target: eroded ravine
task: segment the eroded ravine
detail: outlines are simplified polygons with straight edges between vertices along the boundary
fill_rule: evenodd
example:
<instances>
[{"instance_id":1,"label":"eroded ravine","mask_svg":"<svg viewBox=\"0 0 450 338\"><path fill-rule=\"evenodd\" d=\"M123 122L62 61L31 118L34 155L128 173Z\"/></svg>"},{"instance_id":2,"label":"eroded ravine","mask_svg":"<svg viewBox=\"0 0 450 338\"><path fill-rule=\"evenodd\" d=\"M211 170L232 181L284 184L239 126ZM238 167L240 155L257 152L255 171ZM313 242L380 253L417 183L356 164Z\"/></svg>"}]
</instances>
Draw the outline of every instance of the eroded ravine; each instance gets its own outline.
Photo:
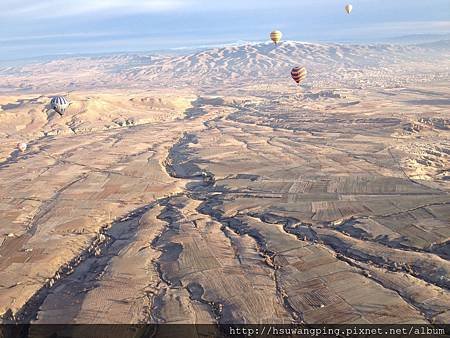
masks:
<instances>
[{"instance_id":1,"label":"eroded ravine","mask_svg":"<svg viewBox=\"0 0 450 338\"><path fill-rule=\"evenodd\" d=\"M39 230L51 228L52 207L59 208L63 202L74 208L77 197L90 187L96 192L82 196L122 204L131 198L135 201L126 206L133 209L127 217L117 217L123 210L115 211L112 223L95 219L105 225L85 250L49 280L12 319L28 322L119 323L291 323L326 323L446 322L449 305L447 260L424 249L391 247L375 236L372 240L347 230L345 220L369 220L427 210L428 216L443 219L444 211L437 208L448 205L448 194L407 180L390 162L383 162L387 157L373 139L360 153L346 151L349 140L340 135L335 146L323 141L328 136L321 125L313 131L293 131L290 126L271 127L246 121L247 116L265 117L256 109L250 110L213 100L197 111L191 110L187 119L159 126L139 126L109 137L113 165L86 161L69 150L51 158L55 167L70 166L85 172L83 182L76 182L59 192L34 220ZM95 141L85 146L92 158L98 149ZM365 158L374 150L380 151L378 160L369 161ZM98 210L110 208L109 204L95 206ZM372 122L389 125L389 119ZM120 150L134 147L132 154ZM401 245L409 242L399 238ZM315 123L313 117L305 123Z\"/></svg>"},{"instance_id":2,"label":"eroded ravine","mask_svg":"<svg viewBox=\"0 0 450 338\"><path fill-rule=\"evenodd\" d=\"M61 204L69 204L77 208L78 199L75 193L94 183L98 176L105 180L97 193L103 205L92 204L84 208L98 212L108 211L105 219L94 215L95 222L103 223L90 238L86 238L86 247L52 273L41 287L33 286L36 290L17 310L6 310L1 319L6 322L38 322L43 323L94 322L104 323L112 321L117 323L146 322L151 319L144 314L151 312L153 299L161 282L156 271L152 269L154 256L160 254L149 245L159 235L151 231L163 231L158 226L165 223L158 220L159 211L156 215L149 216L160 207L160 200L182 191L183 186L164 172L164 159L172 144L177 142L181 130L202 128L203 116L188 121L179 129L179 122L168 123L170 131L167 135L157 134L166 127L153 124L147 124L106 133L107 138L118 138L114 145L115 151L111 155L119 160L110 166L99 158L90 165L85 160L82 164L76 151L65 152L56 156L51 156L54 163L51 168L55 170L62 166L81 167L83 180L77 179L57 190L50 200L42 200L42 207L30 221L32 225L29 230L35 236L48 230L48 221L55 222L55 210L61 209ZM130 281L128 287L129 297L140 299L132 301L116 299L115 293L123 294L122 284L131 276L135 276L137 282ZM85 149L105 147L101 142L109 143L102 137L103 133L92 134L90 143L83 145ZM108 182L115 182L116 186L128 186L129 197L123 196L116 200L110 197L117 193L117 188ZM121 149L137 142L137 148L121 157ZM133 261L133 256L145 255L141 266ZM106 316L93 318L91 314L96 308ZM63 306L72 309L63 314L55 310ZM119 217L121 211L137 208L124 217ZM13 240L23 242L27 234L23 234ZM106 307L116 310L106 313L101 309ZM37 250L31 248L24 252L30 255ZM73 235L83 234L86 230L82 228ZM119 210L113 210L110 204L116 204ZM51 152L47 148L43 155L48 156ZM135 252L137 244L144 245ZM133 289L137 289L136 296L132 294ZM128 252L134 252L132 256L128 258ZM51 141L46 147L53 146ZM62 143L57 137L55 141ZM115 136L110 134L117 132Z\"/></svg>"},{"instance_id":3,"label":"eroded ravine","mask_svg":"<svg viewBox=\"0 0 450 338\"><path fill-rule=\"evenodd\" d=\"M245 219L253 214L240 214L225 215L221 209L226 205L226 201L231 198L226 188L218 186L215 182L214 175L197 167L194 160L198 155L198 150L189 149L189 143L194 144L194 149L201 149L200 140L191 134L177 149L178 161L171 160L176 165L171 167L171 174L180 177L194 179L194 183L188 183L191 198L203 201L197 210L202 214L210 217L238 235L250 235L256 242L260 248L260 254L276 268L276 274L282 276L283 270L283 265L275 265L278 256L282 257L283 250L275 251L267 246L267 234L261 235L259 227L249 227ZM347 257L339 247L333 246L332 242L326 241L321 229L314 230L305 226L305 231L299 233L293 226L302 222L281 216L278 220L267 223L274 224L282 222L287 222L281 229L300 238L305 244L319 248L325 244L324 250L330 252L334 259L342 262L350 273L358 275L362 284L371 283L370 289L375 290L381 297L398 297L398 302L396 306L403 307L415 322L421 318L426 322L439 319L435 318L444 313L447 306L445 302L435 307L431 304L425 306L413 295L403 290L398 286L392 286L392 278L370 278L372 273L385 265L380 263L378 267L362 262L351 262L356 256ZM430 292L429 297L434 298L433 294L447 294L446 290L433 285L429 286L418 279L417 282L412 281L411 287L422 287L425 294ZM296 318L303 314L301 310L295 310L295 306L291 305L288 294L277 286L278 294L282 294L286 304ZM215 124L211 126L217 131L221 132ZM328 307L324 304L318 304L319 308ZM368 312L362 315L370 317L372 313ZM431 281L424 272L422 276ZM442 281L437 281L437 284L443 286ZM359 312L356 318L362 318ZM286 262L283 258L277 261ZM189 158L189 154L196 154L190 158ZM296 294L291 291L292 298ZM259 222L266 222L262 218ZM367 279L371 282L363 282ZM304 305L299 307L305 309ZM399 274L397 278L402 278ZM386 296L381 296L385 292Z\"/></svg>"},{"instance_id":4,"label":"eroded ravine","mask_svg":"<svg viewBox=\"0 0 450 338\"><path fill-rule=\"evenodd\" d=\"M160 268L172 286L186 288L190 294L191 299L209 306L210 313L219 323L229 323L244 322L253 323L276 322L291 322L301 317L289 308L284 299L284 293L277 284L276 270L271 261L271 254L254 234L237 233L234 228L221 219L212 216L202 210L202 198L209 198L208 194L214 185L214 175L200 170L185 157L188 145L196 142L195 136L188 133L173 149L167 167L172 176L185 179L189 192L186 196L169 198L164 217L172 231L157 240L164 244L166 255L161 256ZM265 282L256 289L253 279L256 275L261 284L265 275ZM206 247L202 247L196 239L207 242ZM178 254L169 254L170 248Z\"/></svg>"}]
</instances>

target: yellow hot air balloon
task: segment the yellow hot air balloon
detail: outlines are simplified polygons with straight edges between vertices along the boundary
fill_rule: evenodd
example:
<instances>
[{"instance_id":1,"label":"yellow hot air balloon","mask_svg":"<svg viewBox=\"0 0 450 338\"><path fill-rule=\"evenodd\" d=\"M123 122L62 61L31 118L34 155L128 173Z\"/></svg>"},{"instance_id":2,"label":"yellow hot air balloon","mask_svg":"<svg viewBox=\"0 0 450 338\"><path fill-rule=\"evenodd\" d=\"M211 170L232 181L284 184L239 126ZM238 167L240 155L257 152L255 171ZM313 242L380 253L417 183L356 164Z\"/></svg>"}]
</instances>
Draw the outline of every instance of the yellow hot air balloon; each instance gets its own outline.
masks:
<instances>
[{"instance_id":1,"label":"yellow hot air balloon","mask_svg":"<svg viewBox=\"0 0 450 338\"><path fill-rule=\"evenodd\" d=\"M282 32L275 30L270 33L270 38L275 44L276 45L281 41L282 37Z\"/></svg>"},{"instance_id":2,"label":"yellow hot air balloon","mask_svg":"<svg viewBox=\"0 0 450 338\"><path fill-rule=\"evenodd\" d=\"M345 7L345 9L348 15L349 14L352 12L353 6L351 4L347 4Z\"/></svg>"}]
</instances>

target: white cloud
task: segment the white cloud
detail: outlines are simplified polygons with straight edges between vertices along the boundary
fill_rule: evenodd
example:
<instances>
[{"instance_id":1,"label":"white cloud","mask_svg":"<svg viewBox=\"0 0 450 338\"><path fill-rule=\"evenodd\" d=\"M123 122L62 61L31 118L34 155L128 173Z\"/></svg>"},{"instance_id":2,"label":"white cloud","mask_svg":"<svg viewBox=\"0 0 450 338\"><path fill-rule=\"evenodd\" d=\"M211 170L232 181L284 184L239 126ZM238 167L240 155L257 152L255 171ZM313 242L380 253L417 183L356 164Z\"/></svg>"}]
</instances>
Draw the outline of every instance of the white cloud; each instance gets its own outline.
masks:
<instances>
[{"instance_id":1,"label":"white cloud","mask_svg":"<svg viewBox=\"0 0 450 338\"><path fill-rule=\"evenodd\" d=\"M450 21L404 21L400 22L384 22L371 24L367 24L361 27L360 26L356 32L354 28L340 29L335 31L334 34L340 34L344 33L362 35L375 34L377 37L381 34L392 36L400 34L432 33L438 32L445 33L450 31Z\"/></svg>"},{"instance_id":2,"label":"white cloud","mask_svg":"<svg viewBox=\"0 0 450 338\"><path fill-rule=\"evenodd\" d=\"M14 36L0 37L0 43L18 42L25 41L30 41L37 40L35 41L62 38L68 39L75 38L88 38L107 37L111 37L124 32L83 32L81 33L62 33L56 34L34 35L28 35Z\"/></svg>"},{"instance_id":3,"label":"white cloud","mask_svg":"<svg viewBox=\"0 0 450 338\"><path fill-rule=\"evenodd\" d=\"M274 6L283 8L298 7L300 2L303 6L310 5L309 0L279 0L275 3L271 0L229 0L225 1L211 0L38 0L0 0L0 18L21 19L19 18L32 19L46 19L84 15L109 16L128 14L160 12L170 11L181 9L188 11L215 11L232 10L265 9L275 8ZM314 0L318 2L332 1L330 0Z\"/></svg>"},{"instance_id":4,"label":"white cloud","mask_svg":"<svg viewBox=\"0 0 450 338\"><path fill-rule=\"evenodd\" d=\"M31 0L0 0L0 17L15 18L24 16L28 18L53 18L91 14L101 15L105 14L109 15L114 13L121 14L157 12L168 11L181 8L187 5L187 0L177 0L75 0L43 0L39 1Z\"/></svg>"}]
</instances>

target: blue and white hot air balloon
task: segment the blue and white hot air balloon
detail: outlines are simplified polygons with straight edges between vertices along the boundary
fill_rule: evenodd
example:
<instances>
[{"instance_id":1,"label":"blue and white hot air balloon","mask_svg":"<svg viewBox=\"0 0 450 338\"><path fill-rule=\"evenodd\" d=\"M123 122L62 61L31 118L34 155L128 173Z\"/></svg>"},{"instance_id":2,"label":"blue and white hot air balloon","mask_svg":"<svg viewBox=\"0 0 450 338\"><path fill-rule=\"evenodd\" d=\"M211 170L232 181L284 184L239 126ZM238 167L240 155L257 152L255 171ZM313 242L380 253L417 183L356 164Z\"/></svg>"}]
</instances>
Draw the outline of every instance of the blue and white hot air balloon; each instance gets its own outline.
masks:
<instances>
[{"instance_id":1,"label":"blue and white hot air balloon","mask_svg":"<svg viewBox=\"0 0 450 338\"><path fill-rule=\"evenodd\" d=\"M52 98L50 104L52 109L53 109L61 115L61 117L70 104L70 102L66 97L62 96L56 96Z\"/></svg>"}]
</instances>

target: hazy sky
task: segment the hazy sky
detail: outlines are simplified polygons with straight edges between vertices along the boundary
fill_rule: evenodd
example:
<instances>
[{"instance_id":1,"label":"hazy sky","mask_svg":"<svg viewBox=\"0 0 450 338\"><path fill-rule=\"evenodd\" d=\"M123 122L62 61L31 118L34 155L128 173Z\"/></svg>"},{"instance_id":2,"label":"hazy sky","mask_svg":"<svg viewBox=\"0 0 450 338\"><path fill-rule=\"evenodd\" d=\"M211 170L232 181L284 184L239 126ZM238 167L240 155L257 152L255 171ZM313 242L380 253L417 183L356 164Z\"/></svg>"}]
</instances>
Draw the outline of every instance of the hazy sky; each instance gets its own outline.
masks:
<instances>
[{"instance_id":1,"label":"hazy sky","mask_svg":"<svg viewBox=\"0 0 450 338\"><path fill-rule=\"evenodd\" d=\"M346 1L332 0L140 0L0 0L0 59L16 59L42 55L128 51L141 51L223 44L244 41L264 41L271 30L276 28L283 31L286 39L305 41L375 41L383 38L411 34L436 33L450 33L450 0L356 0L352 2L354 9L352 15L347 16L344 11Z\"/></svg>"}]
</instances>

